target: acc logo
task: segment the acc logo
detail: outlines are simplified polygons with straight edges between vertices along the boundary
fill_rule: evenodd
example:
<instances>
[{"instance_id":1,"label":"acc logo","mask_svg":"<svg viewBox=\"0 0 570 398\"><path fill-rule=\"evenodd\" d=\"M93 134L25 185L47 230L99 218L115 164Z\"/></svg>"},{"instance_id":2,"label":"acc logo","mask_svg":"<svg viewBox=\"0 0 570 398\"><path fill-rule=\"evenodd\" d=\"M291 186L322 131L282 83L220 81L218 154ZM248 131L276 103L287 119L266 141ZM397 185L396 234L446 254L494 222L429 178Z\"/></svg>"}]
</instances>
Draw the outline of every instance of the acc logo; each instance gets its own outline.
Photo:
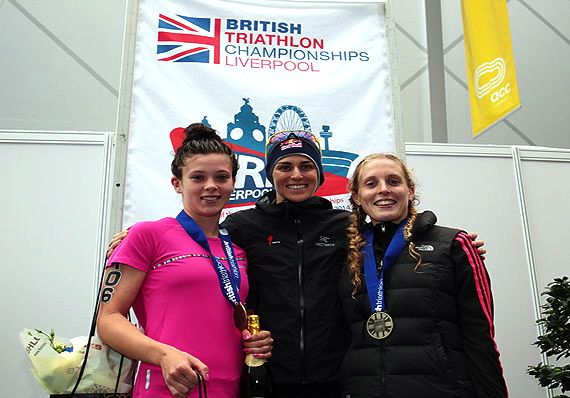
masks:
<instances>
[{"instance_id":1,"label":"acc logo","mask_svg":"<svg viewBox=\"0 0 570 398\"><path fill-rule=\"evenodd\" d=\"M474 77L475 95L480 99L484 97L499 87L500 88L492 93L491 98L492 102L496 102L510 93L510 83L500 87L504 80L506 73L506 64L503 58L499 57L491 61L483 63L476 68Z\"/></svg>"}]
</instances>

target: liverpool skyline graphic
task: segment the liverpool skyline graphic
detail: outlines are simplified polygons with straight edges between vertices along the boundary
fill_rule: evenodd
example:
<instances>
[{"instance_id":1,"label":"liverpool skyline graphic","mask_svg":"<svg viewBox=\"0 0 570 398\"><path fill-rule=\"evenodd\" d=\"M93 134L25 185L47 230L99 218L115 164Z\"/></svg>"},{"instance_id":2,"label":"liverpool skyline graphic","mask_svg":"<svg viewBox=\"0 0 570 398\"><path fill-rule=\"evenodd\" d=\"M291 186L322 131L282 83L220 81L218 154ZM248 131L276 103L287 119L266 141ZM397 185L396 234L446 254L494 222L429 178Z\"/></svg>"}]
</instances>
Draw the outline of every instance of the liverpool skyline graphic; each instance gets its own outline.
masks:
<instances>
[{"instance_id":1,"label":"liverpool skyline graphic","mask_svg":"<svg viewBox=\"0 0 570 398\"><path fill-rule=\"evenodd\" d=\"M264 194L272 189L271 183L267 179L265 173L265 147L267 138L276 132L288 130L300 130L309 131L319 138L321 143L323 167L325 175L325 183L319 189L316 194L322 196L332 196L346 193L348 181L347 174L352 163L359 155L350 152L334 150L334 141L333 136L339 133L332 131L330 125L322 125L320 131L316 132L312 130L308 117L300 107L295 105L280 105L271 117L267 127L260 122L260 118L254 111L249 98L242 98L243 103L231 122L227 123L227 136L224 140L229 144L237 155L240 166L236 180L235 190L227 207L232 207L252 205ZM184 128L179 127L170 131L170 138L174 151L180 146L184 137ZM206 114L200 122L211 127Z\"/></svg>"}]
</instances>

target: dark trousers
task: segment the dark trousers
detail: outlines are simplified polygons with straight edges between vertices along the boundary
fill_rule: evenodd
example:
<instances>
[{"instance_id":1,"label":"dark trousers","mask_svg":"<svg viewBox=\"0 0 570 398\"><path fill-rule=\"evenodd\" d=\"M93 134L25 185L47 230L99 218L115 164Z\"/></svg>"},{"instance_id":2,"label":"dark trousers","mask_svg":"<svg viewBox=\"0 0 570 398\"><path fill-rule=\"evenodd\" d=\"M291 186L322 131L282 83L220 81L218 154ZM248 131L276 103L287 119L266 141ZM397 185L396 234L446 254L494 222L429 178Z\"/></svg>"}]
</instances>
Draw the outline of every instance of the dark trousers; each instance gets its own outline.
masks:
<instances>
[{"instance_id":1,"label":"dark trousers","mask_svg":"<svg viewBox=\"0 0 570 398\"><path fill-rule=\"evenodd\" d=\"M328 383L319 383L297 384L285 384L273 383L272 388L273 389L272 398L341 398L341 386L339 382L330 382Z\"/></svg>"}]
</instances>

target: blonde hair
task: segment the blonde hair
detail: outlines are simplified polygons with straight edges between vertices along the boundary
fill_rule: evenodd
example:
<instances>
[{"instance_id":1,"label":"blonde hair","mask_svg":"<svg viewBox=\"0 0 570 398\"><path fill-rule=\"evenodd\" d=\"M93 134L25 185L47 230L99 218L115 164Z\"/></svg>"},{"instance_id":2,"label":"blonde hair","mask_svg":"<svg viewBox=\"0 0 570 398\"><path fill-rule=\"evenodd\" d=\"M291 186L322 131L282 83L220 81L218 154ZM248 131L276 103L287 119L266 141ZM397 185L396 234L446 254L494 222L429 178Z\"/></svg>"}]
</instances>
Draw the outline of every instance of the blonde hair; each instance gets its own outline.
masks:
<instances>
[{"instance_id":1,"label":"blonde hair","mask_svg":"<svg viewBox=\"0 0 570 398\"><path fill-rule=\"evenodd\" d=\"M362 283L362 275L363 255L362 251L366 243L363 231L367 215L362 208L356 203L351 194L350 201L352 207L352 211L349 220L349 225L347 229L348 241L348 270L351 275L354 288L353 295L357 292ZM388 159L398 164L402 171L406 182L409 188L414 189L416 185L413 179L410 171L401 159L394 155L382 153L375 153L365 157L357 166L349 181L349 189L351 193L358 193L358 185L364 165L374 160L381 159ZM410 243L408 247L409 253L416 261L416 269L421 265L421 258L415 249L413 242L409 242L412 237L412 230L417 216L417 212L415 208L418 202L415 197L409 201L407 217L408 219L403 232L405 240Z\"/></svg>"}]
</instances>

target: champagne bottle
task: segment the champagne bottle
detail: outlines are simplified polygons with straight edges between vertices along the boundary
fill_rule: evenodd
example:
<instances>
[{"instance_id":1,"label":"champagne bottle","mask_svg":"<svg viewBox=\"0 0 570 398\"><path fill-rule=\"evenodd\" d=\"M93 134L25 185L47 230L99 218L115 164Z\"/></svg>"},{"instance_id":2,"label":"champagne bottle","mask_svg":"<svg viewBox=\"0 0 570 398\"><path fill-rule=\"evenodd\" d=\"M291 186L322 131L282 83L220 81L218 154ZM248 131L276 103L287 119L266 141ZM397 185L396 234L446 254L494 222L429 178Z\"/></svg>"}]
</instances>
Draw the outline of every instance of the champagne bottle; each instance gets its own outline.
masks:
<instances>
[{"instance_id":1,"label":"champagne bottle","mask_svg":"<svg viewBox=\"0 0 570 398\"><path fill-rule=\"evenodd\" d=\"M270 383L266 360L254 357L253 354L247 354L244 361L243 380L245 391L245 397L250 398L264 398L270 396ZM250 333L254 334L260 331L259 315L248 315L248 329Z\"/></svg>"}]
</instances>

